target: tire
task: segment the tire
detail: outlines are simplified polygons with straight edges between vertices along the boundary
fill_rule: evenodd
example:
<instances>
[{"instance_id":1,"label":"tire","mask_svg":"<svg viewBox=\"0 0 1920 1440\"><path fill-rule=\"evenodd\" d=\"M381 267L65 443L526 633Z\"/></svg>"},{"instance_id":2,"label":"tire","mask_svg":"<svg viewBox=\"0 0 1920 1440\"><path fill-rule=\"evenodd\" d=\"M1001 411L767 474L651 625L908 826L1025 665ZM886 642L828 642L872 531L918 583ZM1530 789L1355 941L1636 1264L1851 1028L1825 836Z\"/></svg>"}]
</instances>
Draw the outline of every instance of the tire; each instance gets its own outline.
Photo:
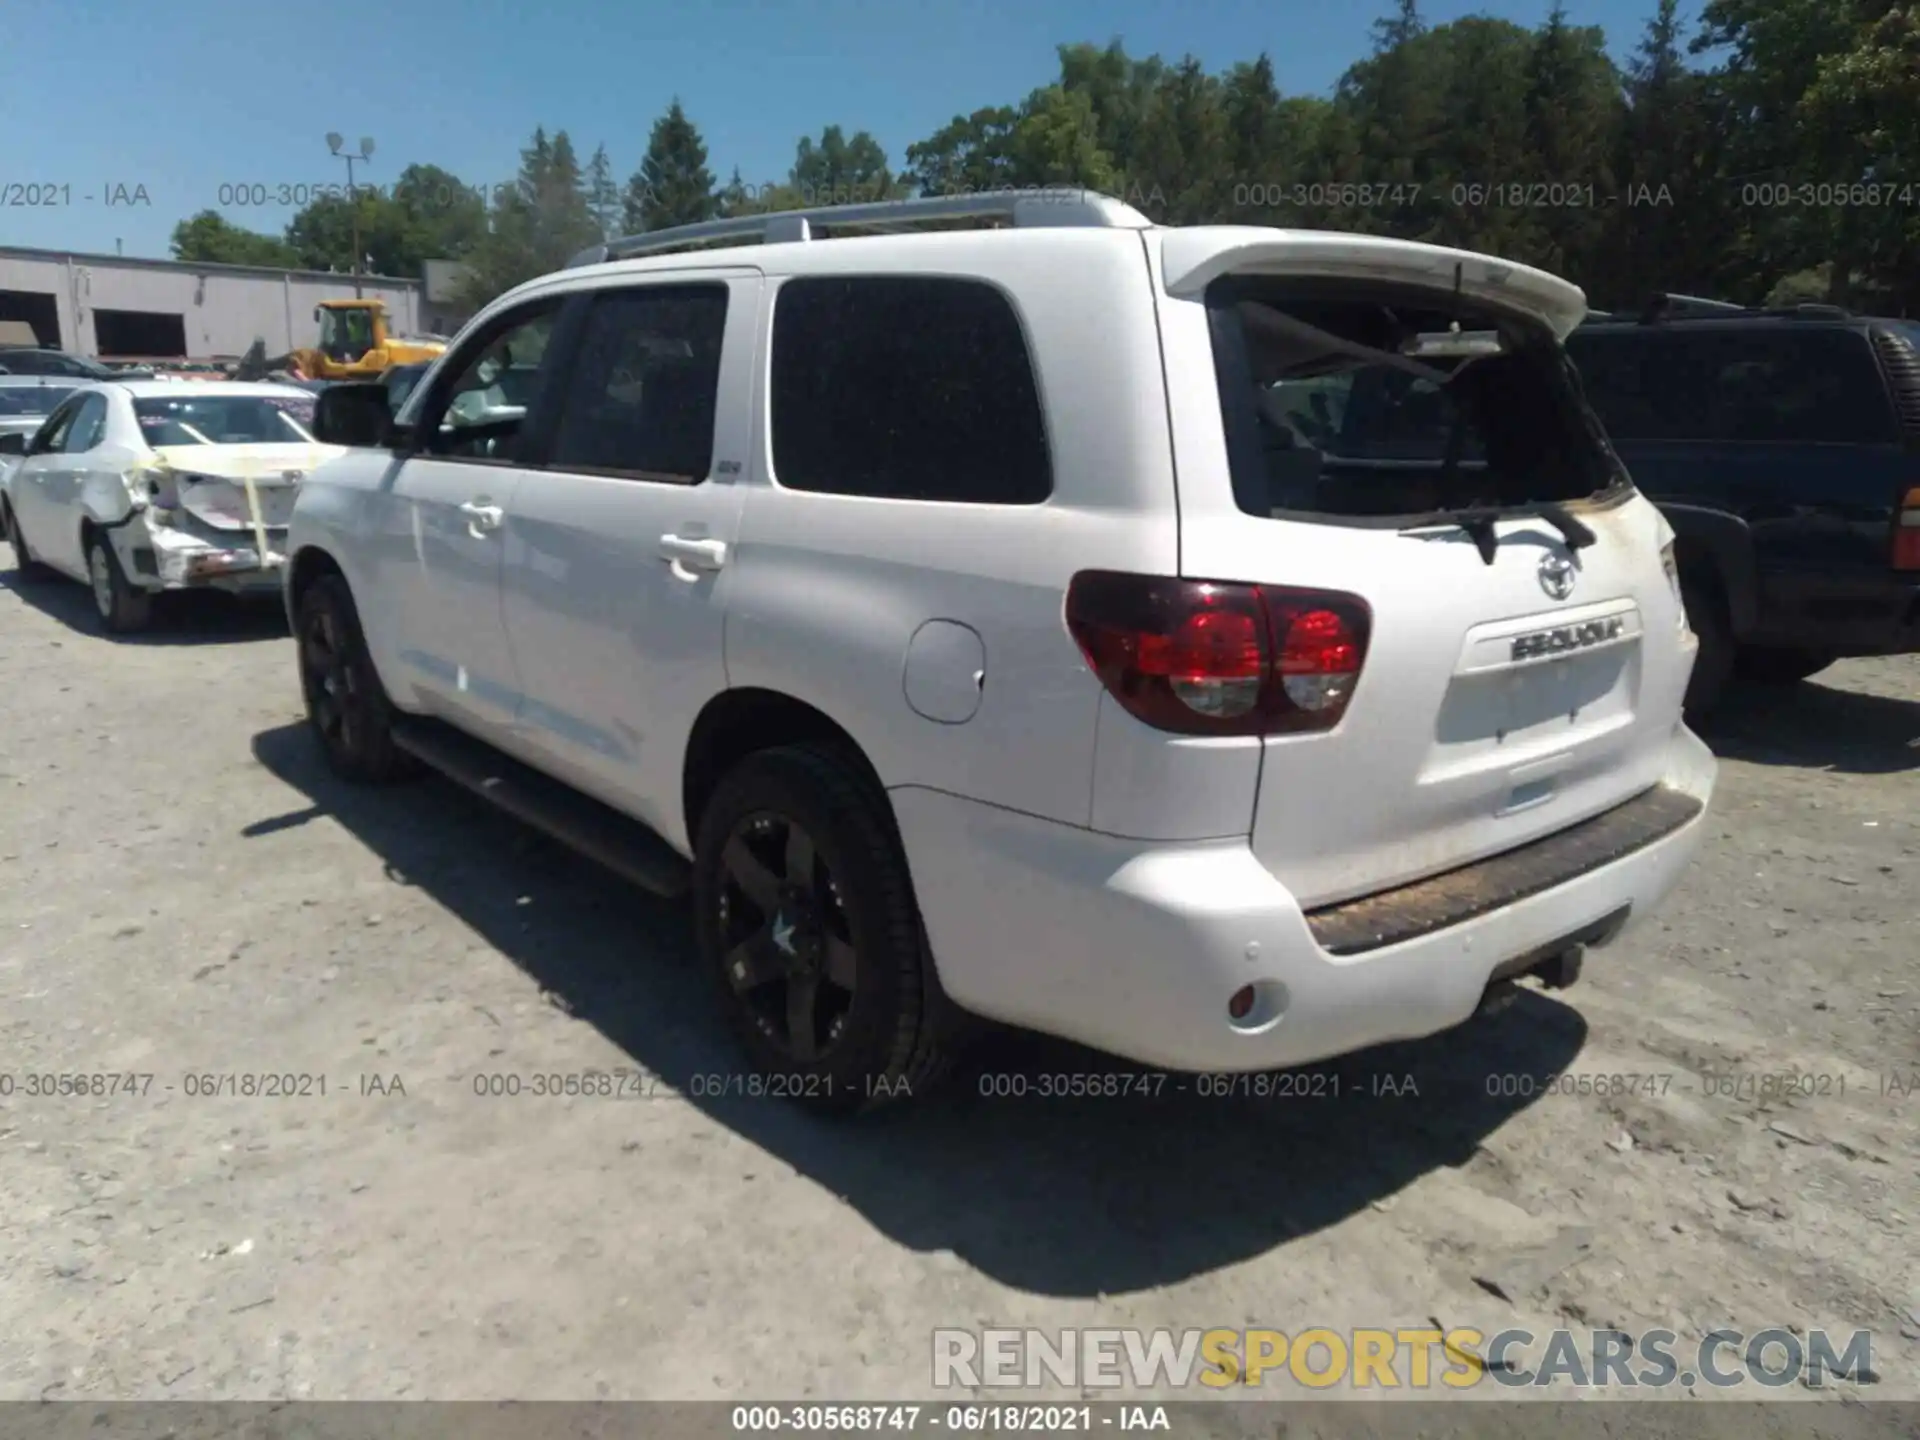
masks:
<instances>
[{"instance_id":1,"label":"tire","mask_svg":"<svg viewBox=\"0 0 1920 1440\"><path fill-rule=\"evenodd\" d=\"M1708 718L1719 704L1732 674L1735 653L1725 601L1717 589L1701 582L1682 583L1683 602L1689 626L1697 638L1699 650L1687 690L1684 705L1685 718L1690 725L1696 725Z\"/></svg>"},{"instance_id":2,"label":"tire","mask_svg":"<svg viewBox=\"0 0 1920 1440\"><path fill-rule=\"evenodd\" d=\"M331 574L320 577L303 591L297 603L295 627L296 655L309 722L332 771L341 778L357 783L387 783L418 772L417 762L393 743L392 730L396 713L371 661L350 589L342 576Z\"/></svg>"},{"instance_id":3,"label":"tire","mask_svg":"<svg viewBox=\"0 0 1920 1440\"><path fill-rule=\"evenodd\" d=\"M924 1096L945 1076L962 1025L938 983L899 838L885 801L846 759L832 751L809 746L774 749L750 756L723 778L699 821L692 888L700 949L737 1037L758 1076L744 1093L791 1098L815 1110L846 1115ZM816 863L796 865L795 828ZM802 1011L812 1045L798 1043Z\"/></svg>"},{"instance_id":4,"label":"tire","mask_svg":"<svg viewBox=\"0 0 1920 1440\"><path fill-rule=\"evenodd\" d=\"M1835 653L1798 648L1742 647L1737 654L1735 669L1740 679L1754 684L1788 686L1799 683L1834 664L1838 658Z\"/></svg>"},{"instance_id":5,"label":"tire","mask_svg":"<svg viewBox=\"0 0 1920 1440\"><path fill-rule=\"evenodd\" d=\"M4 521L5 532L13 550L15 571L19 578L25 581L36 582L46 579L50 572L32 553L12 511L9 503L0 501L0 520Z\"/></svg>"},{"instance_id":6,"label":"tire","mask_svg":"<svg viewBox=\"0 0 1920 1440\"><path fill-rule=\"evenodd\" d=\"M105 632L117 635L136 633L148 629L152 618L152 595L129 583L112 545L102 533L94 532L87 536L85 547L90 589L94 600L96 613Z\"/></svg>"}]
</instances>

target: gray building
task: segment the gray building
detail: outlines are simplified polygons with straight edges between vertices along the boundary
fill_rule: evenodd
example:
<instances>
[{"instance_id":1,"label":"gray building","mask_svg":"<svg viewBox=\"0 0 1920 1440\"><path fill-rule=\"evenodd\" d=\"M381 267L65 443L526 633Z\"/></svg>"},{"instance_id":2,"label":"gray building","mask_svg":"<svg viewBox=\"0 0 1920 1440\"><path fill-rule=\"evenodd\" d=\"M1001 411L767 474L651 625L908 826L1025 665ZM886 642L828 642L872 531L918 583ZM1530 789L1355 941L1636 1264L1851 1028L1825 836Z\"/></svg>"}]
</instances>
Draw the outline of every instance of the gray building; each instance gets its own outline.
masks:
<instances>
[{"instance_id":1,"label":"gray building","mask_svg":"<svg viewBox=\"0 0 1920 1440\"><path fill-rule=\"evenodd\" d=\"M213 359L242 356L257 338L264 341L269 356L317 343L314 307L321 300L354 297L355 277L336 274L0 247L0 321L26 322L42 344L100 357ZM361 276L360 294L385 301L394 331L417 335L434 328L426 306L423 280Z\"/></svg>"}]
</instances>

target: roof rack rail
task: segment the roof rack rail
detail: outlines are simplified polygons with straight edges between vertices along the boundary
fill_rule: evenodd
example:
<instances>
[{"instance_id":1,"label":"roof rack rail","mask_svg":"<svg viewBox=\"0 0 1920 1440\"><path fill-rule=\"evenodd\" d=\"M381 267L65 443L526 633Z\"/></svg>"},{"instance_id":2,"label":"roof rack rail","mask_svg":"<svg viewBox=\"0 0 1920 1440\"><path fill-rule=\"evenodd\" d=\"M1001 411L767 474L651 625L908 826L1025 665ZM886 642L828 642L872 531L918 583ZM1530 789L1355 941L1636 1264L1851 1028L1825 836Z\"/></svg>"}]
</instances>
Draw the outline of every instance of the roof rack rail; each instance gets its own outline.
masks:
<instances>
[{"instance_id":1,"label":"roof rack rail","mask_svg":"<svg viewBox=\"0 0 1920 1440\"><path fill-rule=\"evenodd\" d=\"M1747 308L1736 303L1680 294L1661 292L1652 296L1642 310L1641 318L1643 322L1671 319L1729 316L1744 312Z\"/></svg>"},{"instance_id":2,"label":"roof rack rail","mask_svg":"<svg viewBox=\"0 0 1920 1440\"><path fill-rule=\"evenodd\" d=\"M566 269L661 253L724 239L755 239L768 244L813 240L815 226L850 226L887 233L957 219L1001 219L1020 227L1085 227L1146 229L1154 222L1121 200L1080 187L1059 186L1005 190L958 196L934 196L846 205L814 207L708 221L627 236L579 252L566 265Z\"/></svg>"},{"instance_id":3,"label":"roof rack rail","mask_svg":"<svg viewBox=\"0 0 1920 1440\"><path fill-rule=\"evenodd\" d=\"M1812 320L1853 318L1852 312L1840 306L1807 302L1781 306L1743 306L1729 302L1676 294L1655 294L1639 313L1639 324L1654 324L1683 320L1793 318Z\"/></svg>"}]
</instances>

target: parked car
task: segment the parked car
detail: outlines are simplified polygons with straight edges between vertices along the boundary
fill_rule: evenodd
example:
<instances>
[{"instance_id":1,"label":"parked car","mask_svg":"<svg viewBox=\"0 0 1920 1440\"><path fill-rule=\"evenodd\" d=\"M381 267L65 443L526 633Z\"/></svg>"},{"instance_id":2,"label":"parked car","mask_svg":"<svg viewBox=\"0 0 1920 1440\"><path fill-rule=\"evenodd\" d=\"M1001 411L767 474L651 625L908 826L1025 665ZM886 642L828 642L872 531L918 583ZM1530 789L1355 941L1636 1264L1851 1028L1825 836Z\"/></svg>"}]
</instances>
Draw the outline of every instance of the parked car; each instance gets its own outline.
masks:
<instances>
[{"instance_id":1,"label":"parked car","mask_svg":"<svg viewBox=\"0 0 1920 1440\"><path fill-rule=\"evenodd\" d=\"M1584 324L1566 342L1593 405L1640 489L1660 506L1678 536L1676 555L1690 621L1702 645L1688 699L1688 714L1700 719L1714 707L1731 677L1787 685L1816 674L1842 657L1920 652L1920 322L1859 317L1825 305L1767 311L1665 297L1642 318L1603 317Z\"/></svg>"},{"instance_id":2,"label":"parked car","mask_svg":"<svg viewBox=\"0 0 1920 1440\"><path fill-rule=\"evenodd\" d=\"M80 381L98 381L114 379L137 378L124 371L89 358L46 347L13 346L0 348L0 374L63 377Z\"/></svg>"},{"instance_id":3,"label":"parked car","mask_svg":"<svg viewBox=\"0 0 1920 1440\"><path fill-rule=\"evenodd\" d=\"M1694 650L1666 554L1672 530L1632 486L1579 397L1559 342L1587 308L1576 286L1526 266L1384 237L1226 227L1159 229L1119 201L1078 193L905 202L720 221L621 241L500 297L475 318L394 419L381 386L339 386L320 397L319 435L368 443L310 476L293 509L286 590L312 732L339 775L382 782L424 761L655 890L692 893L699 949L758 1076L743 1091L858 1108L925 1089L970 1013L1061 1035L1159 1069L1244 1073L1450 1028L1533 974L1556 986L1674 886L1699 841L1716 762L1679 719ZM1323 449L1287 425L1291 384L1348 392ZM910 232L963 215L1014 221L1004 229ZM810 242L815 224L902 232ZM672 254L730 236L769 243Z\"/></svg>"},{"instance_id":4,"label":"parked car","mask_svg":"<svg viewBox=\"0 0 1920 1440\"><path fill-rule=\"evenodd\" d=\"M48 415L76 388L75 383L54 377L0 375L0 441L9 436L21 437L23 441L31 438Z\"/></svg>"},{"instance_id":5,"label":"parked car","mask_svg":"<svg viewBox=\"0 0 1920 1440\"><path fill-rule=\"evenodd\" d=\"M211 587L243 593L276 593L288 514L302 476L339 451L319 444L307 428L315 397L294 388L244 384L182 386L153 380L81 386L55 409L0 485L0 513L22 577L33 578L49 569L89 583L104 627L117 633L138 630L149 621L151 596L163 590Z\"/></svg>"}]
</instances>

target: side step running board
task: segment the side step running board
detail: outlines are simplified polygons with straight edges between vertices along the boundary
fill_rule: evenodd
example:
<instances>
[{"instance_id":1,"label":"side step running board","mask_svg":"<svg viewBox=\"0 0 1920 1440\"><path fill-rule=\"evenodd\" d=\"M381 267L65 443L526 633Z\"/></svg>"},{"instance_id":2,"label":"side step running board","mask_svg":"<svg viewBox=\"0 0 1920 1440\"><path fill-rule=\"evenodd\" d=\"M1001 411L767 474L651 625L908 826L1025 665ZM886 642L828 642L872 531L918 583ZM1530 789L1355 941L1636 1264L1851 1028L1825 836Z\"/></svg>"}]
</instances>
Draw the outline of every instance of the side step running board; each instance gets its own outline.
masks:
<instances>
[{"instance_id":1,"label":"side step running board","mask_svg":"<svg viewBox=\"0 0 1920 1440\"><path fill-rule=\"evenodd\" d=\"M393 743L441 774L640 887L672 899L687 893L691 865L659 836L639 822L515 760L440 721L418 717L398 719L393 728Z\"/></svg>"}]
</instances>

